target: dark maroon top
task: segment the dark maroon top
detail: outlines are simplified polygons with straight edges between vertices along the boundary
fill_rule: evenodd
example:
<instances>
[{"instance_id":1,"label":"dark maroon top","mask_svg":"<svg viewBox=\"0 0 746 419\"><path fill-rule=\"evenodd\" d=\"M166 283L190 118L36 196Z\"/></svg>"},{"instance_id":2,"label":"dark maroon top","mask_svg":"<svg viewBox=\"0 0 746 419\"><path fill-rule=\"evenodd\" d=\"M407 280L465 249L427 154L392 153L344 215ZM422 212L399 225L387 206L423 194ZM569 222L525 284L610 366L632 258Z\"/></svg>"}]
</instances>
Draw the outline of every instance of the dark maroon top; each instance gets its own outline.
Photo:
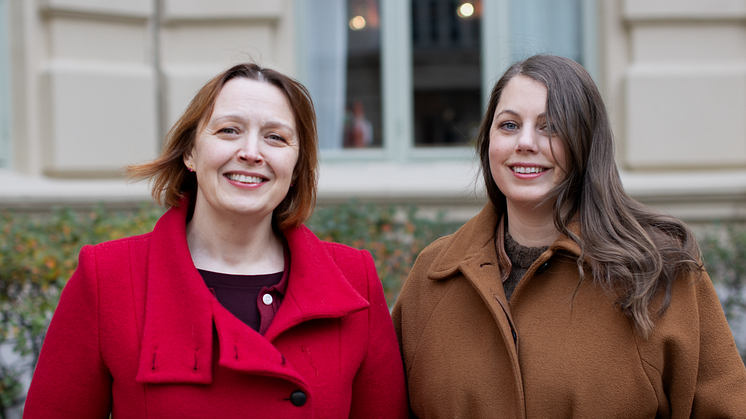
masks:
<instances>
[{"instance_id":1,"label":"dark maroon top","mask_svg":"<svg viewBox=\"0 0 746 419\"><path fill-rule=\"evenodd\" d=\"M269 274L251 275L238 275L221 273L203 270L198 270L210 290L217 299L229 312L261 334L265 333L278 310L286 293L290 264L289 251L285 248L285 271Z\"/></svg>"}]
</instances>

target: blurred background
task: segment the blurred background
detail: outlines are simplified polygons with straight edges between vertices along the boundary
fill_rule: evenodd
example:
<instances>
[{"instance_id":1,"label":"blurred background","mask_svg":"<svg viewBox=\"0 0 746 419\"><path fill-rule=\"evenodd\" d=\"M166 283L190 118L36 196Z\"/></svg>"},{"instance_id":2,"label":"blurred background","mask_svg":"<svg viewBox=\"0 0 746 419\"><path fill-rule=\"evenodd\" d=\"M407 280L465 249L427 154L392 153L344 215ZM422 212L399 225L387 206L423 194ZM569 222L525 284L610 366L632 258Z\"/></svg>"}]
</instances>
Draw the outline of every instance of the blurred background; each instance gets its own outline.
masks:
<instances>
[{"instance_id":1,"label":"blurred background","mask_svg":"<svg viewBox=\"0 0 746 419\"><path fill-rule=\"evenodd\" d=\"M744 306L742 279L746 273L746 234L740 224L746 216L746 0L32 0L0 0L0 212L5 210L0 230L0 277L3 324L0 336L0 408L22 404L24 372L13 366L18 352L35 358L56 294L74 267L79 244L146 230L157 216L141 207L150 200L147 184L127 184L121 167L151 159L159 152L165 134L199 88L213 75L233 64L251 60L297 78L309 88L318 111L321 154L320 213L312 222L319 236L371 248L391 302L420 247L476 214L486 200L479 180L472 146L491 86L512 62L542 52L564 55L583 64L596 80L609 108L617 143L617 160L626 189L636 199L684 220L698 230L738 343L746 348L746 332L737 319ZM34 215L49 213L51 208L70 208L86 216L58 212L42 224ZM111 221L103 209L129 211L128 216ZM12 313L33 313L12 321ZM362 231L351 228L356 222L366 226ZM91 234L72 237L83 228ZM346 215L335 212L342 205Z\"/></svg>"},{"instance_id":2,"label":"blurred background","mask_svg":"<svg viewBox=\"0 0 746 419\"><path fill-rule=\"evenodd\" d=\"M476 177L472 144L491 85L510 63L541 51L575 58L591 72L604 95L612 117L618 145L617 157L627 189L637 199L692 222L745 217L746 207L746 0L733 0L271 0L0 0L0 208L32 208L57 204L82 205L100 201L122 206L148 200L147 185L128 186L122 179L122 166L150 159L158 153L165 133L203 82L232 64L252 60L294 76L310 88L318 110L322 157L319 204L342 202L354 197L375 202L407 201L434 208L448 208L453 217L464 219L475 213L485 200Z\"/></svg>"}]
</instances>

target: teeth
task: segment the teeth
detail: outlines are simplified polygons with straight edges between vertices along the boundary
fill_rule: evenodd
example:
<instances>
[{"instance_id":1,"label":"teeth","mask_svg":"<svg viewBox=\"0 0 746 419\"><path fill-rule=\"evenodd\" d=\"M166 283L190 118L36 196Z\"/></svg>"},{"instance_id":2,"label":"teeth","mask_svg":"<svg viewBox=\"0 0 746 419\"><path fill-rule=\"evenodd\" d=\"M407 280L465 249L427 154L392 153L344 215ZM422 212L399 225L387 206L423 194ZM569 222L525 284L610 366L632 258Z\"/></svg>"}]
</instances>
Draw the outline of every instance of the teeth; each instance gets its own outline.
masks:
<instances>
[{"instance_id":1,"label":"teeth","mask_svg":"<svg viewBox=\"0 0 746 419\"><path fill-rule=\"evenodd\" d=\"M515 166L511 169L516 173L525 174L540 173L546 170L548 170L547 169L539 167L523 167Z\"/></svg>"},{"instance_id":2,"label":"teeth","mask_svg":"<svg viewBox=\"0 0 746 419\"><path fill-rule=\"evenodd\" d=\"M226 176L229 178L229 179L243 183L251 183L253 184L262 182L262 178L254 176L249 176L238 174L230 174Z\"/></svg>"}]
</instances>

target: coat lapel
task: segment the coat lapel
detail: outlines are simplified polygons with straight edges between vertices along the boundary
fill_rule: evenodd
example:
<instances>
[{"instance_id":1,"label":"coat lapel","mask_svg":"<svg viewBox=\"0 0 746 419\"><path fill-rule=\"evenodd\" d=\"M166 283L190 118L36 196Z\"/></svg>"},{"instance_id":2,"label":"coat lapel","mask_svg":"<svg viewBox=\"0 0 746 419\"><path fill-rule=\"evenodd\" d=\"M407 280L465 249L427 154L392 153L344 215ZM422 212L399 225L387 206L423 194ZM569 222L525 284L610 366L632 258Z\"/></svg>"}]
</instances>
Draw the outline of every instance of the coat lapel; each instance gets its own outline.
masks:
<instances>
[{"instance_id":1,"label":"coat lapel","mask_svg":"<svg viewBox=\"0 0 746 419\"><path fill-rule=\"evenodd\" d=\"M502 250L499 255L495 243L495 235L503 237L502 227L498 229L498 218L493 206L488 203L479 214L457 231L448 246L443 248L428 272L428 279L433 280L448 280L460 272L477 292L493 317L508 351L513 354L513 365L518 394L522 394L522 380L518 365L517 339L513 334L512 319L502 283L509 274L510 262ZM500 268L505 267L507 271Z\"/></svg>"},{"instance_id":2,"label":"coat lapel","mask_svg":"<svg viewBox=\"0 0 746 419\"><path fill-rule=\"evenodd\" d=\"M352 313L369 307L369 302L359 294L345 277L327 246L320 240L304 225L283 232L290 248L291 258L291 266L287 292L278 312L265 335L270 342L286 330L304 321L321 318L340 318ZM361 260L360 269L364 269Z\"/></svg>"},{"instance_id":3,"label":"coat lapel","mask_svg":"<svg viewBox=\"0 0 746 419\"><path fill-rule=\"evenodd\" d=\"M502 282L509 272L502 272L501 265L510 269L510 262L504 254L498 255L495 244L495 234L502 234L501 229L498 233L498 219L494 208L491 204L487 204L480 213L455 233L453 238L448 246L443 248L428 272L428 277L432 280L446 280L461 272L480 295L485 304L491 311L499 327L508 346L513 346L514 342L512 334L510 316Z\"/></svg>"},{"instance_id":4,"label":"coat lapel","mask_svg":"<svg viewBox=\"0 0 746 419\"><path fill-rule=\"evenodd\" d=\"M144 325L137 381L148 383L179 382L201 384L210 384L212 380L212 297L192 261L186 240L186 213L189 205L183 200L179 207L170 208L160 219L152 232L148 265Z\"/></svg>"},{"instance_id":5,"label":"coat lapel","mask_svg":"<svg viewBox=\"0 0 746 419\"><path fill-rule=\"evenodd\" d=\"M339 318L353 312L367 308L369 304L348 282L323 244L312 232L303 226L284 232L290 249L291 268L286 295L280 308L264 337L236 318L222 306L207 289L191 258L186 240L186 216L189 205L183 200L181 206L169 209L152 231L148 264L144 323L137 379L141 383L166 383L170 382L208 384L212 382L213 323L216 329L220 349L219 365L243 372L283 377L303 386L304 380L289 364L280 352L271 342L283 332L307 320L321 318Z\"/></svg>"}]
</instances>

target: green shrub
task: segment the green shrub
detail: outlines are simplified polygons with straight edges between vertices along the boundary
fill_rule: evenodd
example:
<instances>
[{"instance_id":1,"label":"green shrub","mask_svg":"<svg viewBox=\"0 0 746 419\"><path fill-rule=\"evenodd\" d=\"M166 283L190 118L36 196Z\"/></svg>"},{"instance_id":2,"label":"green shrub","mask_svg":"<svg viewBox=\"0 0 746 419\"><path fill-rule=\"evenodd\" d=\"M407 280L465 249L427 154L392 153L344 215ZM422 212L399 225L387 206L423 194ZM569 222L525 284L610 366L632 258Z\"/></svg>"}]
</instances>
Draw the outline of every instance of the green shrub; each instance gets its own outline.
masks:
<instances>
[{"instance_id":1,"label":"green shrub","mask_svg":"<svg viewBox=\"0 0 746 419\"><path fill-rule=\"evenodd\" d=\"M701 235L700 244L706 269L717 289L726 316L734 333L735 339L742 357L746 363L746 336L739 332L746 330L746 226L733 223L721 224L717 223L711 226Z\"/></svg>"},{"instance_id":2,"label":"green shrub","mask_svg":"<svg viewBox=\"0 0 746 419\"><path fill-rule=\"evenodd\" d=\"M445 214L441 213L432 218L419 215L416 205L378 205L361 203L354 200L337 206L326 208L318 208L306 225L323 240L336 242L367 250L372 254L389 306L393 305L400 289L420 251L437 238L454 232L460 227L461 223L446 222L444 218Z\"/></svg>"}]
</instances>

